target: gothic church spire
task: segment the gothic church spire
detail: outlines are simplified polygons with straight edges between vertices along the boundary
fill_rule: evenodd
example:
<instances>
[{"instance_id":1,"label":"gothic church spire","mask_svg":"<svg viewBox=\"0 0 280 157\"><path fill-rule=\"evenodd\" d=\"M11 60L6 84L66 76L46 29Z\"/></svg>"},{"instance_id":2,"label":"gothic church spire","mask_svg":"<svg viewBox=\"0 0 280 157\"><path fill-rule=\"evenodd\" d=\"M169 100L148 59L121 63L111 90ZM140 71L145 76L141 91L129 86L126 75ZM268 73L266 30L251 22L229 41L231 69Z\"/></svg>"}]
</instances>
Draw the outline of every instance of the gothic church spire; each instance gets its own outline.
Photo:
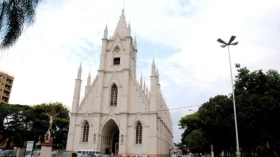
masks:
<instances>
[{"instance_id":1,"label":"gothic church spire","mask_svg":"<svg viewBox=\"0 0 280 157\"><path fill-rule=\"evenodd\" d=\"M107 23L106 26L104 30L104 33L103 38L106 39L107 39L108 35Z\"/></svg>"},{"instance_id":2,"label":"gothic church spire","mask_svg":"<svg viewBox=\"0 0 280 157\"><path fill-rule=\"evenodd\" d=\"M156 76L156 68L155 63L153 58L151 73L151 76Z\"/></svg>"},{"instance_id":3,"label":"gothic church spire","mask_svg":"<svg viewBox=\"0 0 280 157\"><path fill-rule=\"evenodd\" d=\"M124 10L122 10L122 13L120 17L119 21L117 25L117 28L115 30L114 37L118 36L118 35L122 38L126 36L127 35L129 30L128 29L127 24L125 19Z\"/></svg>"},{"instance_id":4,"label":"gothic church spire","mask_svg":"<svg viewBox=\"0 0 280 157\"><path fill-rule=\"evenodd\" d=\"M78 70L77 79L81 79L82 71L82 65L81 63Z\"/></svg>"}]
</instances>

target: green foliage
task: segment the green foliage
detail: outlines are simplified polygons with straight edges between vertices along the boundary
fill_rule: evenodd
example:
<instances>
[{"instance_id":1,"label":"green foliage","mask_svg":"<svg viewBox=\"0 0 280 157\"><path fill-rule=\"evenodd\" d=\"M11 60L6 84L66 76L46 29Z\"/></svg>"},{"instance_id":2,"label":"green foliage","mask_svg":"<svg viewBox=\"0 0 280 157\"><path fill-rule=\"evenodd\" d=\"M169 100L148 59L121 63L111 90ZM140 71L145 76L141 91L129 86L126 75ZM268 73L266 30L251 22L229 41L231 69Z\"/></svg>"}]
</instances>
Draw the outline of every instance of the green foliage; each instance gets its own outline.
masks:
<instances>
[{"instance_id":1,"label":"green foliage","mask_svg":"<svg viewBox=\"0 0 280 157\"><path fill-rule=\"evenodd\" d=\"M27 25L31 24L34 20L35 16L35 10L37 6L39 0L2 0L0 3L0 30L2 39L1 41L0 48L4 49L9 47L13 45L17 40L21 34L24 27L27 23Z\"/></svg>"},{"instance_id":2,"label":"green foliage","mask_svg":"<svg viewBox=\"0 0 280 157\"><path fill-rule=\"evenodd\" d=\"M186 139L187 135L188 135L195 130L200 128L200 120L198 114L194 113L196 114L186 115L186 116L181 118L178 125L181 128L179 129L184 129L184 131L182 135L181 134L182 139L182 143L186 144L187 142L188 144L187 137Z\"/></svg>"},{"instance_id":3,"label":"green foliage","mask_svg":"<svg viewBox=\"0 0 280 157\"><path fill-rule=\"evenodd\" d=\"M44 135L48 129L49 125L49 117L46 113L51 111L53 109L60 114L54 117L53 130L54 136L53 136L55 147L62 148L66 146L66 142L68 130L69 120L69 111L67 107L60 103L56 102L54 103L45 103L33 106L21 105L0 104L0 111L1 119L5 120L4 125L2 124L0 128L0 132L3 136L2 141L8 137L12 140L15 146L22 146L24 143L24 141L31 140L36 141L40 140L42 143Z\"/></svg>"},{"instance_id":4,"label":"green foliage","mask_svg":"<svg viewBox=\"0 0 280 157\"><path fill-rule=\"evenodd\" d=\"M276 70L268 70L266 73L261 70L252 71L252 72L245 67L241 67L239 63L236 66L238 73L235 80L235 92L239 140L240 147L245 151L256 150L256 146L269 142L271 149L277 149L280 142L280 128L278 127L280 124L280 75ZM218 95L212 98L211 98L201 106L195 115L189 115L181 118L179 125L181 129L185 129L182 135L182 145L186 145L194 151L197 151L197 144L198 140L206 142L206 144L210 149L210 144L214 145L216 151L220 152L222 150L233 150L236 146L235 126L234 121L232 96ZM194 130L200 129L200 134ZM197 138L202 136L203 138Z\"/></svg>"},{"instance_id":5,"label":"green foliage","mask_svg":"<svg viewBox=\"0 0 280 157\"><path fill-rule=\"evenodd\" d=\"M203 135L200 129L195 129L197 130L194 130L189 134L186 136L186 140L185 138L187 148L189 148L190 152L195 153L200 153L204 151L207 143L206 140Z\"/></svg>"},{"instance_id":6,"label":"green foliage","mask_svg":"<svg viewBox=\"0 0 280 157\"><path fill-rule=\"evenodd\" d=\"M25 115L31 107L26 105L14 105L4 104L0 104L1 120L2 121L5 123L2 123L0 128L1 128L0 132L2 133L2 137L1 142L7 138L8 137L12 137L13 140L17 140L17 141L21 140L21 137L23 137L28 133L29 129L30 120L28 116ZM7 127L4 126L7 125Z\"/></svg>"},{"instance_id":7,"label":"green foliage","mask_svg":"<svg viewBox=\"0 0 280 157\"><path fill-rule=\"evenodd\" d=\"M204 103L198 112L199 116L200 116L201 128L204 135L209 141L210 143L215 145L216 148L224 149L228 149L233 143L234 145L234 126L233 111L233 107L232 100L226 96L224 95L218 95L213 98L210 98L208 102Z\"/></svg>"},{"instance_id":8,"label":"green foliage","mask_svg":"<svg viewBox=\"0 0 280 157\"><path fill-rule=\"evenodd\" d=\"M280 141L279 131L280 131L279 127L280 123L278 120L280 117L279 113L280 109L280 76L278 72L274 70L268 70L265 74L262 70L258 70L251 72L246 68L238 68L237 70L239 74L236 78L235 85L236 87L235 92L237 96L237 106L238 110L237 114L239 119L239 123L240 141L246 147L252 147L258 143L264 143L268 141L273 145Z\"/></svg>"}]
</instances>

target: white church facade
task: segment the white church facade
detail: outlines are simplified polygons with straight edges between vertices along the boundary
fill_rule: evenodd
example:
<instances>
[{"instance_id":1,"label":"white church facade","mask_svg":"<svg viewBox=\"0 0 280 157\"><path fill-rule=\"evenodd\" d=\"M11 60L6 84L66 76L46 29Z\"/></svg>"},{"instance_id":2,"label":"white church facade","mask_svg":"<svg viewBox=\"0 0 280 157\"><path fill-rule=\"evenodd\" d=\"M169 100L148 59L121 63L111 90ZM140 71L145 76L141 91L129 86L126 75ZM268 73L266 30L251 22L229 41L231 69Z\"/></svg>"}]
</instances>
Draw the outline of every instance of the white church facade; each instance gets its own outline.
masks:
<instances>
[{"instance_id":1,"label":"white church facade","mask_svg":"<svg viewBox=\"0 0 280 157\"><path fill-rule=\"evenodd\" d=\"M123 10L113 36L109 40L108 35L107 25L104 31L104 35L102 41L102 47L100 59L100 63L97 76L92 80L89 73L85 90L84 98L80 101L82 67L80 65L75 83L74 94L72 104L66 150L70 151L87 150L98 150L103 154L125 155L129 156L138 154L147 155L151 157L160 156L168 156L169 152L173 145L172 123L170 114L162 94L159 79L159 74L154 62L151 63L150 87L148 87L141 77L138 82L136 78L137 45L136 38L132 39L130 24L127 25Z\"/></svg>"}]
</instances>

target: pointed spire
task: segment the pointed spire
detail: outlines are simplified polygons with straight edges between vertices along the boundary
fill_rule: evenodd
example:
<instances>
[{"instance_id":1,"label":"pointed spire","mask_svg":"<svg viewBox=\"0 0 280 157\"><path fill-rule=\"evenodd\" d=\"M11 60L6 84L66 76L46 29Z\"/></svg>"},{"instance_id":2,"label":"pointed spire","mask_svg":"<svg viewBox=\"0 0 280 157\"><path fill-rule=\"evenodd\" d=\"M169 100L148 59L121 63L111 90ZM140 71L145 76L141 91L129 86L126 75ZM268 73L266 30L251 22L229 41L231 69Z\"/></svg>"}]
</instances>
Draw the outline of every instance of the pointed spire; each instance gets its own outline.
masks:
<instances>
[{"instance_id":1,"label":"pointed spire","mask_svg":"<svg viewBox=\"0 0 280 157\"><path fill-rule=\"evenodd\" d=\"M156 71L157 78L157 82L159 85L159 76L158 67Z\"/></svg>"},{"instance_id":2,"label":"pointed spire","mask_svg":"<svg viewBox=\"0 0 280 157\"><path fill-rule=\"evenodd\" d=\"M145 92L146 84L144 79L143 91Z\"/></svg>"},{"instance_id":3,"label":"pointed spire","mask_svg":"<svg viewBox=\"0 0 280 157\"><path fill-rule=\"evenodd\" d=\"M131 29L130 22L129 22L127 30L127 36L131 36Z\"/></svg>"},{"instance_id":4,"label":"pointed spire","mask_svg":"<svg viewBox=\"0 0 280 157\"><path fill-rule=\"evenodd\" d=\"M156 76L156 68L155 63L153 58L151 73L151 76Z\"/></svg>"},{"instance_id":5,"label":"pointed spire","mask_svg":"<svg viewBox=\"0 0 280 157\"><path fill-rule=\"evenodd\" d=\"M141 73L140 82L140 86L142 89L142 84L143 80L142 75L142 71Z\"/></svg>"},{"instance_id":6,"label":"pointed spire","mask_svg":"<svg viewBox=\"0 0 280 157\"><path fill-rule=\"evenodd\" d=\"M115 38L118 34L120 37L123 37L127 35L127 26L124 13L124 10L122 10L122 13L120 17L119 21L117 25L117 27L115 31L114 36Z\"/></svg>"},{"instance_id":7,"label":"pointed spire","mask_svg":"<svg viewBox=\"0 0 280 157\"><path fill-rule=\"evenodd\" d=\"M82 69L82 65L81 62L78 70L77 79L81 79Z\"/></svg>"},{"instance_id":8,"label":"pointed spire","mask_svg":"<svg viewBox=\"0 0 280 157\"><path fill-rule=\"evenodd\" d=\"M107 39L108 35L108 32L107 23L104 30L104 33L103 38L106 39Z\"/></svg>"},{"instance_id":9,"label":"pointed spire","mask_svg":"<svg viewBox=\"0 0 280 157\"><path fill-rule=\"evenodd\" d=\"M90 86L91 82L91 73L89 72L87 80L87 86Z\"/></svg>"},{"instance_id":10,"label":"pointed spire","mask_svg":"<svg viewBox=\"0 0 280 157\"><path fill-rule=\"evenodd\" d=\"M133 45L135 49L137 49L137 45L136 36L135 36Z\"/></svg>"},{"instance_id":11,"label":"pointed spire","mask_svg":"<svg viewBox=\"0 0 280 157\"><path fill-rule=\"evenodd\" d=\"M157 77L159 75L158 68L157 66L156 71Z\"/></svg>"}]
</instances>

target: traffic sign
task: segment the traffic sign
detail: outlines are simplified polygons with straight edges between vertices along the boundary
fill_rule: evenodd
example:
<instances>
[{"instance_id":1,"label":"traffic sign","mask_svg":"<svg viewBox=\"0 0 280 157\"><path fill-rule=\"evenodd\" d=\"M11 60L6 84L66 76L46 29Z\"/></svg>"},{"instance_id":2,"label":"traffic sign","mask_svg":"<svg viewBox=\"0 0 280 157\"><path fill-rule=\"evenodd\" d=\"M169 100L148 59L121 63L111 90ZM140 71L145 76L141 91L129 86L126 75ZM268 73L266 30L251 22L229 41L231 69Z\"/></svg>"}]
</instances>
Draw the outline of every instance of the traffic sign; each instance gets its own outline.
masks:
<instances>
[{"instance_id":1,"label":"traffic sign","mask_svg":"<svg viewBox=\"0 0 280 157\"><path fill-rule=\"evenodd\" d=\"M33 147L34 141L27 141L26 151L32 151Z\"/></svg>"}]
</instances>

